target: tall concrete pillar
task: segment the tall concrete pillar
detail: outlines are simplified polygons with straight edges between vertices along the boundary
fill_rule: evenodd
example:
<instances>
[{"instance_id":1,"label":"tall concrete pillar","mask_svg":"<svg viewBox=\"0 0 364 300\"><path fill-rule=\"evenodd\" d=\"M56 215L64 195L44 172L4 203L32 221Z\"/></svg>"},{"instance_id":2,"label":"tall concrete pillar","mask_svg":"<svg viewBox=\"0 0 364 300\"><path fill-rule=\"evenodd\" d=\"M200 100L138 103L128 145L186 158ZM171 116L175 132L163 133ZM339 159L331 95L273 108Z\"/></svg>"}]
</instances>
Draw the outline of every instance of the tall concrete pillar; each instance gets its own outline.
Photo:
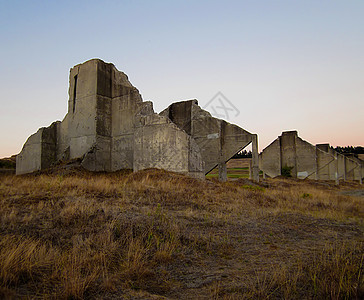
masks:
<instances>
[{"instance_id":1,"label":"tall concrete pillar","mask_svg":"<svg viewBox=\"0 0 364 300\"><path fill-rule=\"evenodd\" d=\"M316 146L315 150L316 149L315 151L316 155L315 153L316 164L315 179L316 180L320 179L319 176L319 160L318 149Z\"/></svg>"},{"instance_id":2,"label":"tall concrete pillar","mask_svg":"<svg viewBox=\"0 0 364 300\"><path fill-rule=\"evenodd\" d=\"M297 131L285 131L287 132L282 132L282 134L280 138L281 146L281 153L282 167L290 167L291 169L291 176L295 178L297 178L297 160L296 145L296 141L298 137L298 135Z\"/></svg>"},{"instance_id":3,"label":"tall concrete pillar","mask_svg":"<svg viewBox=\"0 0 364 300\"><path fill-rule=\"evenodd\" d=\"M338 154L336 151L334 155L335 160L335 164L336 168L335 173L335 182L338 186L339 182L339 176L338 178L339 170Z\"/></svg>"},{"instance_id":4,"label":"tall concrete pillar","mask_svg":"<svg viewBox=\"0 0 364 300\"><path fill-rule=\"evenodd\" d=\"M254 134L252 138L252 178L254 181L259 182L259 165L258 146L258 139L256 134Z\"/></svg>"},{"instance_id":5,"label":"tall concrete pillar","mask_svg":"<svg viewBox=\"0 0 364 300\"><path fill-rule=\"evenodd\" d=\"M227 166L226 162L222 161L224 162L220 162L218 166L219 174L219 181L224 182L228 181L227 180Z\"/></svg>"}]
</instances>

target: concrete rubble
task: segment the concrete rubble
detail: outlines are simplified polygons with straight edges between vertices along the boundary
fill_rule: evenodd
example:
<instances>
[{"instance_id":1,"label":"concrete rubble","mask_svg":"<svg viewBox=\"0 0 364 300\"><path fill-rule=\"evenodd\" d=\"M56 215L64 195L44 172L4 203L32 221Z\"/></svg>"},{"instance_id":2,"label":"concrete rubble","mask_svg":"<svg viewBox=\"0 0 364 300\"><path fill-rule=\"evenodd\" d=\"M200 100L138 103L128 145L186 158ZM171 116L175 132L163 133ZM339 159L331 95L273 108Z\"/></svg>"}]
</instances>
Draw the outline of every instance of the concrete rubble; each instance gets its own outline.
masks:
<instances>
[{"instance_id":1,"label":"concrete rubble","mask_svg":"<svg viewBox=\"0 0 364 300\"><path fill-rule=\"evenodd\" d=\"M226 180L226 162L238 152L252 142L253 156L252 171L254 180L259 180L257 134L252 134L237 126L213 117L199 106L197 100L184 101L172 104L159 114L155 113L151 102L143 100L138 90L130 83L126 74L117 70L113 64L97 59L93 59L81 64L77 65L70 70L68 112L62 122L58 121L45 128L41 128L27 140L17 158L16 174L24 174L49 168L63 161L78 159L83 167L92 171L115 171L123 169L132 169L136 171L149 168L159 168L184 174L198 178L204 178L207 173L219 165L219 180Z\"/></svg>"}]
</instances>

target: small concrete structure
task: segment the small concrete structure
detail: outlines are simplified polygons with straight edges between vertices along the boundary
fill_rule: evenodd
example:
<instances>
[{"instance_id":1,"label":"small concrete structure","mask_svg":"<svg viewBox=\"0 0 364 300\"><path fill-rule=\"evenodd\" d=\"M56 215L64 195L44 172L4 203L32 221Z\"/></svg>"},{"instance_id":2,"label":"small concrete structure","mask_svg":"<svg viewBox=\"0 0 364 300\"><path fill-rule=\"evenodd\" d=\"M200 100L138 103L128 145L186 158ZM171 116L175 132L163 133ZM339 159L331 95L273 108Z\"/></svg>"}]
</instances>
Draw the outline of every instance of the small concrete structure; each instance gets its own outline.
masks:
<instances>
[{"instance_id":1,"label":"small concrete structure","mask_svg":"<svg viewBox=\"0 0 364 300\"><path fill-rule=\"evenodd\" d=\"M126 74L117 70L114 65L97 59L93 59L82 64L77 65L70 70L68 112L62 122L58 121L45 128L41 128L27 140L17 158L16 174L24 174L48 168L62 161L78 159L83 167L92 171L114 171L125 169L139 170L149 168L160 168L201 178L218 165L220 166L220 180L226 180L226 163L232 156L253 142L253 179L259 180L257 136L225 121L212 117L209 113L198 106L197 99L175 103L159 114L155 113L151 102L144 102L138 90L130 83Z\"/></svg>"},{"instance_id":2,"label":"small concrete structure","mask_svg":"<svg viewBox=\"0 0 364 300\"><path fill-rule=\"evenodd\" d=\"M282 168L290 171L291 176L295 178L305 179L305 178L321 180L334 180L338 183L341 180L357 180L362 182L363 172L362 162L359 158L345 156L340 154L335 151L327 144L318 144L315 146L305 141L299 137L297 131L288 131L283 133L260 153L259 158L259 165L264 174L273 178L282 174Z\"/></svg>"}]
</instances>

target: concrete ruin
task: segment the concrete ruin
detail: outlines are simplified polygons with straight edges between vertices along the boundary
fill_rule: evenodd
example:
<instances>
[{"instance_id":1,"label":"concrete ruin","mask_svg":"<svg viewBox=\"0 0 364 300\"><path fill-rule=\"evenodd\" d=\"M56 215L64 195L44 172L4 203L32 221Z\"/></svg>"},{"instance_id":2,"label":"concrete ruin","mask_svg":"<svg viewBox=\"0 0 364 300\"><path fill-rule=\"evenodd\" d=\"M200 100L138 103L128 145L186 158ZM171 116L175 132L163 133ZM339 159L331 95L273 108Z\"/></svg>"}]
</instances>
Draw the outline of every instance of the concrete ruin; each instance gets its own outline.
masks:
<instances>
[{"instance_id":1,"label":"concrete ruin","mask_svg":"<svg viewBox=\"0 0 364 300\"><path fill-rule=\"evenodd\" d=\"M332 149L329 144L318 144L315 146L304 140L299 137L297 131L288 131L283 133L260 153L259 158L259 166L265 175L273 178L282 175L282 171L290 172L291 176L295 178L304 179L308 178L318 180L335 180L337 184L341 180L358 180L361 184L364 174L363 161L353 156L345 156Z\"/></svg>"},{"instance_id":2,"label":"concrete ruin","mask_svg":"<svg viewBox=\"0 0 364 300\"><path fill-rule=\"evenodd\" d=\"M93 59L81 64L77 65L70 70L68 112L62 122L58 121L45 128L41 128L27 140L17 158L16 174L24 174L49 168L61 162L78 159L83 167L92 171L115 171L123 169L132 169L136 171L149 168L158 168L181 173L202 179L212 169L219 165L219 178L226 181L226 162L238 152L251 143L253 151L253 179L259 180L257 134L252 134L237 126L213 117L199 106L197 100L191 100L174 103L159 114L154 112L152 102L144 102L138 90L130 83L126 74L117 70L114 65L97 59Z\"/></svg>"}]
</instances>

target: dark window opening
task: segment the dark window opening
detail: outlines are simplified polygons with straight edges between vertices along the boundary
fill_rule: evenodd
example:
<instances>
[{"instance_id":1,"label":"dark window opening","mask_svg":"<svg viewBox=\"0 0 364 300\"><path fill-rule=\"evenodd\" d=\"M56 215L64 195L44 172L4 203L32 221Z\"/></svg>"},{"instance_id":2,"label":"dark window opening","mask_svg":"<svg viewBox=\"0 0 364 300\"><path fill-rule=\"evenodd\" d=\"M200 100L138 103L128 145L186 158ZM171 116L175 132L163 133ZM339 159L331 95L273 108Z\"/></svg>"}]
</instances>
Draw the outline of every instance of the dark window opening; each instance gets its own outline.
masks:
<instances>
[{"instance_id":1,"label":"dark window opening","mask_svg":"<svg viewBox=\"0 0 364 300\"><path fill-rule=\"evenodd\" d=\"M73 99L73 113L75 112L76 98L77 85L77 81L78 75L75 75L74 78L74 84Z\"/></svg>"}]
</instances>

